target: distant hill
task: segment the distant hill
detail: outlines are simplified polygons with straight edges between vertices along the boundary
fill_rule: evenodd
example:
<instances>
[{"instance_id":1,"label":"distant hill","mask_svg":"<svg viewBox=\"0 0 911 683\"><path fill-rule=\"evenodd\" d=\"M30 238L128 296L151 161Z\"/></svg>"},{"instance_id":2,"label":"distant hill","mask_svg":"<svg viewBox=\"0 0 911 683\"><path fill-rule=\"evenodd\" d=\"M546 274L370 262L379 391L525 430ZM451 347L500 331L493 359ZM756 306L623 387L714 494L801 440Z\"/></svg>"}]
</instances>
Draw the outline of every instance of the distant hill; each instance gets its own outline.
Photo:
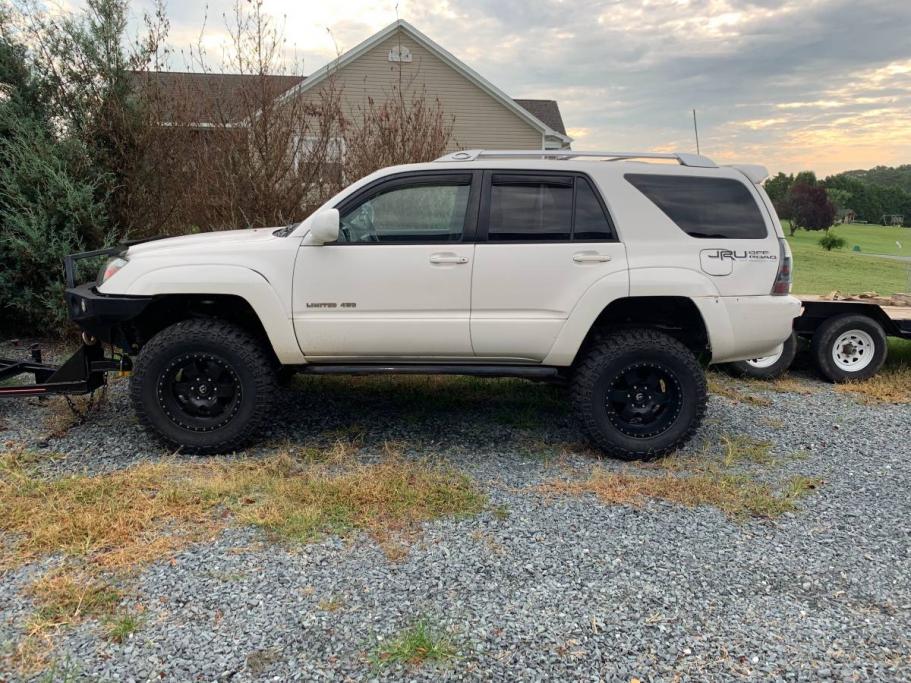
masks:
<instances>
[{"instance_id":1,"label":"distant hill","mask_svg":"<svg viewBox=\"0 0 911 683\"><path fill-rule=\"evenodd\" d=\"M854 178L870 185L889 188L897 188L911 194L911 164L894 167L884 166L878 166L868 170L850 170L836 176L846 176Z\"/></svg>"},{"instance_id":2,"label":"distant hill","mask_svg":"<svg viewBox=\"0 0 911 683\"><path fill-rule=\"evenodd\" d=\"M895 167L878 166L868 170L852 170L827 177L824 182L826 187L840 189L851 194L845 206L854 210L860 219L870 222L879 222L883 214L899 214L904 216L905 224L911 223L911 165L903 165Z\"/></svg>"}]
</instances>

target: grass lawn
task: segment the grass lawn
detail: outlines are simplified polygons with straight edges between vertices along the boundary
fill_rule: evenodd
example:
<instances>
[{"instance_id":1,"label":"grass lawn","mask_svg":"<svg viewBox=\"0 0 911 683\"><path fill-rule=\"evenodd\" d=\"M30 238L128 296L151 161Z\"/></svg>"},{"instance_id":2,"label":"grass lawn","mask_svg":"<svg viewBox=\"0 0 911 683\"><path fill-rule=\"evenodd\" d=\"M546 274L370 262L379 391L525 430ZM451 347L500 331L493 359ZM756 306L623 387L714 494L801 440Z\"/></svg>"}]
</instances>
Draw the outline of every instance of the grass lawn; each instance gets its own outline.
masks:
<instances>
[{"instance_id":1,"label":"grass lawn","mask_svg":"<svg viewBox=\"0 0 911 683\"><path fill-rule=\"evenodd\" d=\"M817 243L823 233L799 230L794 236L788 238L794 255L794 294L825 294L834 290L847 294L854 294L866 291L875 291L881 294L910 291L909 280L911 276L911 264L866 254L887 254L895 256L911 256L911 229L884 227L877 225L849 224L832 228L831 232L846 239L846 247L841 250L826 251ZM855 245L860 246L861 252L851 251ZM785 232L789 231L788 223L783 221Z\"/></svg>"}]
</instances>

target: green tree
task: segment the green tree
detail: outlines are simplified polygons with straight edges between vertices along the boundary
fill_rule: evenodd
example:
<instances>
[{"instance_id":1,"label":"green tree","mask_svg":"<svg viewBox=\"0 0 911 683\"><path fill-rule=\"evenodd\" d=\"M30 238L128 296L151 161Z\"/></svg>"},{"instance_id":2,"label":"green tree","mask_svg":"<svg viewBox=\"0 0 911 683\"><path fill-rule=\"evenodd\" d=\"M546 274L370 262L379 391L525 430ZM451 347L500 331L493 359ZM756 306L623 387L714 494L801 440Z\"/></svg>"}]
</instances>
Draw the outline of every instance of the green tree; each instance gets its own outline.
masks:
<instances>
[{"instance_id":1,"label":"green tree","mask_svg":"<svg viewBox=\"0 0 911 683\"><path fill-rule=\"evenodd\" d=\"M815 186L818 184L818 180L814 171L808 170L806 171L801 171L797 173L792 184L793 185L802 184L800 185Z\"/></svg>"},{"instance_id":2,"label":"green tree","mask_svg":"<svg viewBox=\"0 0 911 683\"><path fill-rule=\"evenodd\" d=\"M791 218L790 207L787 201L789 190L794 181L794 174L786 174L780 172L775 176L765 180L764 187L780 219L786 220Z\"/></svg>"},{"instance_id":3,"label":"green tree","mask_svg":"<svg viewBox=\"0 0 911 683\"><path fill-rule=\"evenodd\" d=\"M794 181L794 174L787 174L780 172L773 177L768 178L765 182L763 186L772 202L776 204L785 200L788 192Z\"/></svg>"},{"instance_id":4,"label":"green tree","mask_svg":"<svg viewBox=\"0 0 911 683\"><path fill-rule=\"evenodd\" d=\"M126 36L129 0L88 0L84 10L78 13L51 14L34 5L28 7L28 24L31 28L30 42L35 46L34 68L48 91L50 112L64 130L64 134L79 141L87 153L86 175L95 174L91 181L96 188L96 198L106 204L109 221L122 233L129 231L135 218L134 195L142 189L144 151L152 132L145 100L137 93L135 72L151 67L159 68L167 53L162 46L169 28L162 4L154 3L152 15L145 15L146 29L141 37L131 43Z\"/></svg>"},{"instance_id":5,"label":"green tree","mask_svg":"<svg viewBox=\"0 0 911 683\"><path fill-rule=\"evenodd\" d=\"M62 293L64 255L81 249L95 247L104 241L105 214L103 205L96 198L98 187L83 175L87 160L84 148L72 139L58 137L52 122L47 85L33 67L21 36L15 31L8 15L0 16L0 81L3 87L0 102L0 224L0 319L4 333L22 330L58 331L65 321Z\"/></svg>"},{"instance_id":6,"label":"green tree","mask_svg":"<svg viewBox=\"0 0 911 683\"><path fill-rule=\"evenodd\" d=\"M834 188L826 187L825 190L829 200L835 208L837 215L850 208L850 202L853 196L849 191L839 188Z\"/></svg>"}]
</instances>

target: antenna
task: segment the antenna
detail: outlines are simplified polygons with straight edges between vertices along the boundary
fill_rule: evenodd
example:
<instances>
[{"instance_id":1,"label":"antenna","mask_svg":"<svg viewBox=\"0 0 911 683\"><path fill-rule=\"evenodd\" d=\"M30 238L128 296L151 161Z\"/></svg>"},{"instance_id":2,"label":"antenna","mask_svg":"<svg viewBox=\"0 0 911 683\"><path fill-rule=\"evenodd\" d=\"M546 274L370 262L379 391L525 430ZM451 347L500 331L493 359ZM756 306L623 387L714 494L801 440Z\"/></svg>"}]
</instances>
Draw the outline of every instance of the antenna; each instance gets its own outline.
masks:
<instances>
[{"instance_id":1,"label":"antenna","mask_svg":"<svg viewBox=\"0 0 911 683\"><path fill-rule=\"evenodd\" d=\"M695 107L692 111L693 115L693 121L695 137L696 142L697 154L700 154L700 146L698 133L697 118L696 111Z\"/></svg>"}]
</instances>

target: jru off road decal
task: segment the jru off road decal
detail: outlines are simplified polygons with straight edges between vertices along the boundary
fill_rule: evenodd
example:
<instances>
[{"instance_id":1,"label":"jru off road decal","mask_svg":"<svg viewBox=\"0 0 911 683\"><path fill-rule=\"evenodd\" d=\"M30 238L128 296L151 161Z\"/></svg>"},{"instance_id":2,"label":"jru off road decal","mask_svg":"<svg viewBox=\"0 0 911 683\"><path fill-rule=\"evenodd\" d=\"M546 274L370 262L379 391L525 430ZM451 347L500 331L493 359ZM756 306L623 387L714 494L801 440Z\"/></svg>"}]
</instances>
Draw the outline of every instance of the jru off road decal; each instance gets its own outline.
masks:
<instances>
[{"instance_id":1,"label":"jru off road decal","mask_svg":"<svg viewBox=\"0 0 911 683\"><path fill-rule=\"evenodd\" d=\"M723 276L732 274L735 263L751 263L774 262L778 260L778 254L768 250L742 250L722 248L704 249L700 253L700 263L703 271L713 276Z\"/></svg>"}]
</instances>

